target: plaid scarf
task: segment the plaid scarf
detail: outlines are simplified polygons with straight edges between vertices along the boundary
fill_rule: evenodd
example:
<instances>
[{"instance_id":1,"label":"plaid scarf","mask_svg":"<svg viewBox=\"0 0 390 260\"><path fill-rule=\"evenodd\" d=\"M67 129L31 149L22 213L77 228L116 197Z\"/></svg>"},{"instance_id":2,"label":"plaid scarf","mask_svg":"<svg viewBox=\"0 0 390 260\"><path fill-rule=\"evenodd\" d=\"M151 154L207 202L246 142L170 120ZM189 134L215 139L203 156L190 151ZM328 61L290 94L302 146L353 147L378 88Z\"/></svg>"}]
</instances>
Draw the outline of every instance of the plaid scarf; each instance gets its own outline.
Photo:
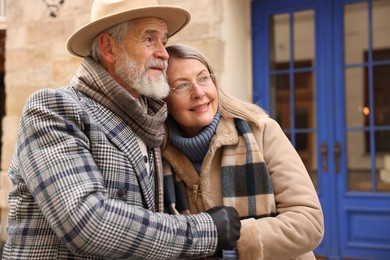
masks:
<instances>
[{"instance_id":1,"label":"plaid scarf","mask_svg":"<svg viewBox=\"0 0 390 260\"><path fill-rule=\"evenodd\" d=\"M164 133L163 123L167 116L167 109L164 101L146 97L142 97L142 101L147 105L147 112L145 113L144 109L138 100L132 96L109 75L107 71L99 64L89 57L86 57L73 78L71 82L75 89L83 93L92 99L102 104L124 120L132 129L136 135L142 139L148 147L153 149L156 183L155 187L156 201L156 210L163 211L163 178L160 145L163 143Z\"/></svg>"},{"instance_id":2,"label":"plaid scarf","mask_svg":"<svg viewBox=\"0 0 390 260\"><path fill-rule=\"evenodd\" d=\"M239 141L237 145L231 146L223 146L221 168L222 194L223 204L227 206L232 206L237 209L242 219L249 218L259 218L277 215L275 201L271 179L266 165L262 158L259 148L252 131L251 125L247 122L239 119L235 119L235 125L239 135ZM164 192L166 209L176 213L180 212L185 214L189 213L189 201L186 190L184 181L179 178L174 172L164 171ZM201 194L201 196L206 196L206 194Z\"/></svg>"},{"instance_id":3,"label":"plaid scarf","mask_svg":"<svg viewBox=\"0 0 390 260\"><path fill-rule=\"evenodd\" d=\"M223 204L227 206L232 206L236 208L242 218L258 218L276 215L276 208L274 194L270 175L267 166L260 155L260 151L252 131L251 125L247 122L239 119L235 119L235 124L239 134L239 141L238 145L234 147L230 146L224 148L221 165L222 190Z\"/></svg>"}]
</instances>

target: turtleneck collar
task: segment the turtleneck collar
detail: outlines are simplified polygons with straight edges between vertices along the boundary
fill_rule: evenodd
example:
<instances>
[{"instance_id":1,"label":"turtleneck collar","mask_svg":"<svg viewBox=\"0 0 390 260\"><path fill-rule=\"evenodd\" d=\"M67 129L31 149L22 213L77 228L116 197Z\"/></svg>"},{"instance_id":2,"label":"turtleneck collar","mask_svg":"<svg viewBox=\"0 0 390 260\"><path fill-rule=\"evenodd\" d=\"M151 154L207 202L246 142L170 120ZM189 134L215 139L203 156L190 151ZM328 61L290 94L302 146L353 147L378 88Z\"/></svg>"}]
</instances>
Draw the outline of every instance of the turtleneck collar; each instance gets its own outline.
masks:
<instances>
[{"instance_id":1,"label":"turtleneck collar","mask_svg":"<svg viewBox=\"0 0 390 260\"><path fill-rule=\"evenodd\" d=\"M190 160L194 165L199 174L203 159L207 152L211 139L214 134L220 118L220 113L216 113L216 114L212 122L207 126L203 128L201 132L197 135L193 137L187 138L175 120L170 116L168 118L168 124L170 135L170 139L173 145L180 149Z\"/></svg>"}]
</instances>

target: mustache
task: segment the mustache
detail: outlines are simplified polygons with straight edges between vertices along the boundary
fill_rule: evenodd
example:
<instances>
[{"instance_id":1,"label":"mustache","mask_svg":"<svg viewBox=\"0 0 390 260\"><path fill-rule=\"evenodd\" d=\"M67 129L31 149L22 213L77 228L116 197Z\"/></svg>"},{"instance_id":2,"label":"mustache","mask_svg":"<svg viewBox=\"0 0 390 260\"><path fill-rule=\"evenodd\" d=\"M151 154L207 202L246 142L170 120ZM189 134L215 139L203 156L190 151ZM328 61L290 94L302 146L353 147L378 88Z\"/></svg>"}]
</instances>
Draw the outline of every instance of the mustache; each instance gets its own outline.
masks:
<instances>
[{"instance_id":1,"label":"mustache","mask_svg":"<svg viewBox=\"0 0 390 260\"><path fill-rule=\"evenodd\" d=\"M158 59L150 59L152 60L148 60L145 64L146 69L147 68L156 67L161 67L163 69L164 73L166 72L168 64L168 61L166 61Z\"/></svg>"}]
</instances>

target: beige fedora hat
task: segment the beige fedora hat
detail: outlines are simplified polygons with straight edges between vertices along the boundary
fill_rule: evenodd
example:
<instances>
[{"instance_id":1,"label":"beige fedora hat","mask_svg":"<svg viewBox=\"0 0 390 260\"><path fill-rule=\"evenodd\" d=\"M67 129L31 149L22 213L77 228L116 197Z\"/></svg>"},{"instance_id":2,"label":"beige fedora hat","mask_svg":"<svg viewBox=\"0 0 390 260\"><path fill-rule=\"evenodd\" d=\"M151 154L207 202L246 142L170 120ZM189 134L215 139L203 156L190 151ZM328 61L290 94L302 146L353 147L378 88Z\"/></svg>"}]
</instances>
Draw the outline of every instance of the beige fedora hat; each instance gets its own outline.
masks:
<instances>
[{"instance_id":1,"label":"beige fedora hat","mask_svg":"<svg viewBox=\"0 0 390 260\"><path fill-rule=\"evenodd\" d=\"M77 56L83 57L87 56L93 41L99 33L112 26L128 20L146 17L154 17L163 19L166 22L169 36L172 36L183 28L189 23L191 16L189 12L185 9L175 6L159 5L156 0L94 0L91 10L91 21L71 35L67 43L67 48L70 53Z\"/></svg>"}]
</instances>

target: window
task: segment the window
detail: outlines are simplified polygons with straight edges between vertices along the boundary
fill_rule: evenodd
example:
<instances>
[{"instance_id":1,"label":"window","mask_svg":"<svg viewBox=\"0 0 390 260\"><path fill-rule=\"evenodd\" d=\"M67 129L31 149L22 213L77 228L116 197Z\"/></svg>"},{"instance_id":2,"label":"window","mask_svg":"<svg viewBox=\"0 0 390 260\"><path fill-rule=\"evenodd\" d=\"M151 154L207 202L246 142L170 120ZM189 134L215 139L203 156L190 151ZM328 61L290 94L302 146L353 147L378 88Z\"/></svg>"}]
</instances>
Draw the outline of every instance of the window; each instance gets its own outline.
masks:
<instances>
[{"instance_id":1,"label":"window","mask_svg":"<svg viewBox=\"0 0 390 260\"><path fill-rule=\"evenodd\" d=\"M375 127L390 126L390 82L389 78L390 72L390 64L387 63L390 61L390 49L383 49L379 50L373 50L373 61L388 61L386 62L373 65L373 88L372 92L374 105L373 108L374 118L373 122ZM390 153L390 131L388 131L377 129L374 134L375 138L375 147L376 152L381 152ZM365 87L364 96L365 118L364 123L366 127L370 126L370 111L369 72L367 66L364 71ZM365 135L365 150L368 154L370 150L370 138L368 130ZM364 55L365 62L368 62L368 53L367 50Z\"/></svg>"}]
</instances>

